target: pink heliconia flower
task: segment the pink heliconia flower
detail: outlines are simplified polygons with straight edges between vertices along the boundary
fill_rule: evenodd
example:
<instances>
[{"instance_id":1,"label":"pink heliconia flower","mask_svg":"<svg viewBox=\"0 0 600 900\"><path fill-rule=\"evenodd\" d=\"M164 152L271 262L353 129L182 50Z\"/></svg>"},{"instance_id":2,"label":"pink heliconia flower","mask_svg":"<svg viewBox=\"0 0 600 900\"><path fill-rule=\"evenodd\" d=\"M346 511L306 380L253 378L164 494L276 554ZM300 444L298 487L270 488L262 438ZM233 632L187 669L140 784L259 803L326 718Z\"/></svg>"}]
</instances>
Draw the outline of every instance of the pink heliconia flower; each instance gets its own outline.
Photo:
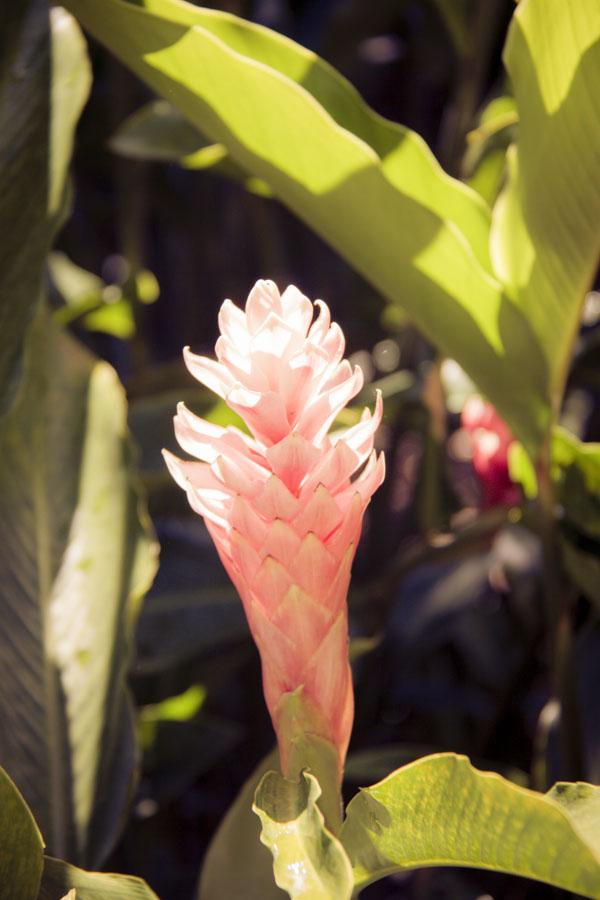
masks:
<instances>
[{"instance_id":1,"label":"pink heliconia flower","mask_svg":"<svg viewBox=\"0 0 600 900\"><path fill-rule=\"evenodd\" d=\"M509 475L508 458L509 447L515 439L509 427L499 415L492 403L487 403L478 395L474 395L466 402L461 415L461 425L469 434L471 441L472 463L483 487L484 497L484 505L488 507L519 504L521 497L520 488L512 482Z\"/></svg>"},{"instance_id":2,"label":"pink heliconia flower","mask_svg":"<svg viewBox=\"0 0 600 900\"><path fill-rule=\"evenodd\" d=\"M384 477L384 458L373 450L374 435L382 416L382 400L378 394L373 415L366 408L359 423L346 430L328 434L335 417L363 386L362 372L343 359L345 343L341 328L331 321L328 307L320 300L315 321L313 303L292 285L281 294L273 282L259 280L250 292L244 312L227 299L219 312L220 335L215 346L218 362L184 349L184 359L191 374L224 399L244 420L253 437L234 427L224 428L201 419L179 404L174 427L180 446L199 461L183 461L164 450L165 460L175 480L186 492L191 507L203 517L225 567L240 594L262 664L264 693L278 739L282 769L286 774L292 735L284 701L292 692L300 703L303 726L334 746L341 774L353 720L353 691L348 657L347 590L365 508Z\"/></svg>"}]
</instances>

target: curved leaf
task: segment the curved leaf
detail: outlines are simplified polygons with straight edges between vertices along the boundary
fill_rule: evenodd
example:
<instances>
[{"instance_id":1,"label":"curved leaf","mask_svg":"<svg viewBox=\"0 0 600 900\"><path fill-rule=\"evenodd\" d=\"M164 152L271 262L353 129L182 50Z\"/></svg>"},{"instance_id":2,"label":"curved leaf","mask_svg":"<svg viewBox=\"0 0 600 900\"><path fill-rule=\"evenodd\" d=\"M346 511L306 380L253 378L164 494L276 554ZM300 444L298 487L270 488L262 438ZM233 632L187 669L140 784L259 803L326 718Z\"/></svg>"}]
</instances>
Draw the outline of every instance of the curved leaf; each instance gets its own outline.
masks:
<instances>
[{"instance_id":1,"label":"curved leaf","mask_svg":"<svg viewBox=\"0 0 600 900\"><path fill-rule=\"evenodd\" d=\"M17 789L4 770L0 769L0 882L2 895L13 900L31 900L37 896L43 867L43 840L31 813Z\"/></svg>"},{"instance_id":2,"label":"curved leaf","mask_svg":"<svg viewBox=\"0 0 600 900\"><path fill-rule=\"evenodd\" d=\"M226 14L200 8L175 0L146 0L143 7L118 0L68 0L69 7L90 31L159 93L170 99L210 140L223 144L236 164L266 182L280 198L392 301L404 307L428 336L464 367L495 404L532 453L538 447L548 426L547 363L525 316L492 276L488 253L489 208L474 191L445 175L419 136L374 114L346 81L314 54L278 34Z\"/></svg>"},{"instance_id":3,"label":"curved leaf","mask_svg":"<svg viewBox=\"0 0 600 900\"><path fill-rule=\"evenodd\" d=\"M130 876L88 872L51 857L45 857L42 881L38 900L57 900L60 896L65 900L134 900L158 900L157 896L142 879Z\"/></svg>"},{"instance_id":4,"label":"curved leaf","mask_svg":"<svg viewBox=\"0 0 600 900\"><path fill-rule=\"evenodd\" d=\"M451 754L428 756L398 770L376 785L360 791L349 805L340 837L352 861L356 883L361 886L395 871L425 866L452 865L489 869L535 879L592 898L600 898L600 850L597 837L592 834L600 812L600 789L588 785L556 787L549 795L538 794L507 781L497 774L474 770L467 758ZM584 793L585 807L574 802L572 789Z\"/></svg>"},{"instance_id":5,"label":"curved leaf","mask_svg":"<svg viewBox=\"0 0 600 900\"><path fill-rule=\"evenodd\" d=\"M85 44L77 23L66 11L54 8L51 15L51 32L47 0L30 0L19 4L4 4L0 17L0 230L3 237L0 246L0 414L6 411L14 400L20 379L25 333L41 294L44 260L59 218L75 124L89 88L90 76Z\"/></svg>"},{"instance_id":6,"label":"curved leaf","mask_svg":"<svg viewBox=\"0 0 600 900\"><path fill-rule=\"evenodd\" d=\"M273 868L277 885L286 890L291 898L304 898L308 900L349 900L353 891L353 877L350 862L341 844L325 827L324 818L317 804L321 791L318 780L308 772L302 772L298 782L288 780L275 771L265 773L256 791L253 809L260 819L262 827L261 842L270 849L273 856Z\"/></svg>"},{"instance_id":7,"label":"curved leaf","mask_svg":"<svg viewBox=\"0 0 600 900\"><path fill-rule=\"evenodd\" d=\"M520 124L512 176L496 210L493 241L501 265L495 268L528 320L545 354L550 381L550 394L554 410L558 410L585 294L596 272L600 250L600 189L597 182L600 152L600 7L596 0L567 3L562 0L522 0L514 15L505 50L505 60L514 88Z\"/></svg>"},{"instance_id":8,"label":"curved leaf","mask_svg":"<svg viewBox=\"0 0 600 900\"><path fill-rule=\"evenodd\" d=\"M95 360L42 315L35 322L27 342L27 375L17 403L6 418L0 438L0 637L3 676L0 688L0 759L23 792L53 853L94 866L107 855L119 830L131 787L135 756L133 726L125 680L129 640L138 600L154 574L156 552L143 513L131 470L124 393L111 367Z\"/></svg>"}]
</instances>

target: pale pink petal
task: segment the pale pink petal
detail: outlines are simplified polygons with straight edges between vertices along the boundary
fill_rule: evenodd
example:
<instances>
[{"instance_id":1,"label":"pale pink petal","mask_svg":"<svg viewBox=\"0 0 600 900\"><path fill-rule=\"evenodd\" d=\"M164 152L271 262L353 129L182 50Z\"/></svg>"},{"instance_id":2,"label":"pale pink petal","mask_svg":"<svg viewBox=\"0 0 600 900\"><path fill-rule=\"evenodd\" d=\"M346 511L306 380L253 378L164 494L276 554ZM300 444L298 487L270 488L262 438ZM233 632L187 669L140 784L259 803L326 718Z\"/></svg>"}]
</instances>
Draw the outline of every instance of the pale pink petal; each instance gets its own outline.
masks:
<instances>
[{"instance_id":1,"label":"pale pink petal","mask_svg":"<svg viewBox=\"0 0 600 900\"><path fill-rule=\"evenodd\" d=\"M381 484L385 477L385 458L382 452L378 456L375 450L373 451L364 469L359 476L353 483L354 489L359 492L363 501L366 505L373 494Z\"/></svg>"},{"instance_id":2,"label":"pale pink petal","mask_svg":"<svg viewBox=\"0 0 600 900\"><path fill-rule=\"evenodd\" d=\"M270 313L274 311L279 314L281 313L281 302L278 289L274 282L267 280L259 280L251 290L246 303L246 317L247 327L250 333L254 334L261 326Z\"/></svg>"},{"instance_id":3,"label":"pale pink petal","mask_svg":"<svg viewBox=\"0 0 600 900\"><path fill-rule=\"evenodd\" d=\"M348 634L346 614L342 612L329 631L324 640L310 661L303 675L305 692L330 716L336 745L342 748L344 753L349 740L352 717L352 678L348 660Z\"/></svg>"},{"instance_id":4,"label":"pale pink petal","mask_svg":"<svg viewBox=\"0 0 600 900\"><path fill-rule=\"evenodd\" d=\"M267 448L265 454L272 471L289 489L292 493L296 492L307 472L311 470L319 459L321 455L320 451L309 442L300 434L293 432L277 443Z\"/></svg>"},{"instance_id":5,"label":"pale pink petal","mask_svg":"<svg viewBox=\"0 0 600 900\"><path fill-rule=\"evenodd\" d=\"M245 537L235 530L231 529L229 538L230 542L230 554L233 561L237 567L247 585L251 584L259 569L261 564L261 559L256 551Z\"/></svg>"},{"instance_id":6,"label":"pale pink petal","mask_svg":"<svg viewBox=\"0 0 600 900\"><path fill-rule=\"evenodd\" d=\"M256 392L237 386L227 396L227 404L241 416L256 439L268 445L275 443L283 438L290 430L284 403L280 395L270 392L264 393Z\"/></svg>"},{"instance_id":7,"label":"pale pink petal","mask_svg":"<svg viewBox=\"0 0 600 900\"><path fill-rule=\"evenodd\" d=\"M298 501L280 479L272 475L264 486L260 486L258 491L253 498L254 509L267 520L283 519L289 521L297 512L300 506Z\"/></svg>"},{"instance_id":8,"label":"pale pink petal","mask_svg":"<svg viewBox=\"0 0 600 900\"><path fill-rule=\"evenodd\" d=\"M330 617L325 609L297 586L292 585L272 616L272 620L289 638L299 659L308 662L325 637L330 623Z\"/></svg>"},{"instance_id":9,"label":"pale pink petal","mask_svg":"<svg viewBox=\"0 0 600 900\"><path fill-rule=\"evenodd\" d=\"M292 580L287 568L276 559L268 555L263 559L250 584L251 591L257 602L267 615L271 617L292 585Z\"/></svg>"},{"instance_id":10,"label":"pale pink petal","mask_svg":"<svg viewBox=\"0 0 600 900\"><path fill-rule=\"evenodd\" d=\"M215 492L217 497L228 498L231 493L229 489L223 485L211 470L210 466L203 462L183 460L166 450L162 450L162 454L172 476L178 485L185 490L192 487L198 490Z\"/></svg>"},{"instance_id":11,"label":"pale pink petal","mask_svg":"<svg viewBox=\"0 0 600 900\"><path fill-rule=\"evenodd\" d=\"M250 336L247 329L245 313L230 300L226 298L221 307L218 316L219 328L221 332L238 350L240 354L244 354L249 346Z\"/></svg>"},{"instance_id":12,"label":"pale pink petal","mask_svg":"<svg viewBox=\"0 0 600 900\"><path fill-rule=\"evenodd\" d=\"M309 495L308 502L294 518L291 523L298 536L303 537L309 532L313 532L320 540L325 541L340 524L342 520L342 514L338 505L323 485L319 484L314 492Z\"/></svg>"},{"instance_id":13,"label":"pale pink petal","mask_svg":"<svg viewBox=\"0 0 600 900\"><path fill-rule=\"evenodd\" d=\"M211 390L223 398L234 388L235 381L226 367L217 362L206 357L199 356L193 353L188 346L183 350L184 361L188 369L193 376Z\"/></svg>"},{"instance_id":14,"label":"pale pink petal","mask_svg":"<svg viewBox=\"0 0 600 900\"><path fill-rule=\"evenodd\" d=\"M318 299L313 303L318 309L318 313L317 317L313 322L308 333L308 338L318 345L322 343L328 331L331 324L331 320L329 308L324 301Z\"/></svg>"},{"instance_id":15,"label":"pale pink petal","mask_svg":"<svg viewBox=\"0 0 600 900\"><path fill-rule=\"evenodd\" d=\"M275 559L290 571L301 546L301 540L293 529L285 522L278 519L273 522L268 530L264 541L258 554L263 557L270 556Z\"/></svg>"},{"instance_id":16,"label":"pale pink petal","mask_svg":"<svg viewBox=\"0 0 600 900\"><path fill-rule=\"evenodd\" d=\"M229 522L230 526L244 536L252 545L257 552L264 541L270 524L266 522L264 518L257 513L251 500L246 499L242 495L236 494L231 503L230 516Z\"/></svg>"},{"instance_id":17,"label":"pale pink petal","mask_svg":"<svg viewBox=\"0 0 600 900\"><path fill-rule=\"evenodd\" d=\"M259 491L261 481L264 482L267 476L264 470L249 459L245 459L241 456L236 458L232 456L220 455L211 466L212 471L222 484L226 484L231 491L246 496L253 496Z\"/></svg>"},{"instance_id":18,"label":"pale pink petal","mask_svg":"<svg viewBox=\"0 0 600 900\"><path fill-rule=\"evenodd\" d=\"M298 676L301 671L303 661L297 659L290 637L272 622L270 617L266 615L261 605L256 602L250 602L249 623L260 653L263 667L263 674L265 694L271 713L280 697L282 692L294 690L298 685Z\"/></svg>"},{"instance_id":19,"label":"pale pink petal","mask_svg":"<svg viewBox=\"0 0 600 900\"><path fill-rule=\"evenodd\" d=\"M353 490L347 503L341 526L329 536L326 542L327 549L336 559L341 560L347 552L347 548L352 547L354 553L360 534L365 505L359 493ZM335 500L339 503L342 498L338 496Z\"/></svg>"},{"instance_id":20,"label":"pale pink petal","mask_svg":"<svg viewBox=\"0 0 600 900\"><path fill-rule=\"evenodd\" d=\"M301 489L301 499L305 502L308 495L314 491L319 483L323 484L332 495L349 485L351 477L359 465L359 458L356 453L347 446L344 441L338 441L338 443L326 449L320 460L309 473Z\"/></svg>"},{"instance_id":21,"label":"pale pink petal","mask_svg":"<svg viewBox=\"0 0 600 900\"><path fill-rule=\"evenodd\" d=\"M337 568L337 561L324 545L313 533L309 533L302 541L300 548L290 568L294 582L318 601L327 593Z\"/></svg>"},{"instance_id":22,"label":"pale pink petal","mask_svg":"<svg viewBox=\"0 0 600 900\"><path fill-rule=\"evenodd\" d=\"M372 416L368 409L364 410L359 423L343 431L331 434L330 438L333 443L341 440L357 454L361 464L372 451L374 435L381 422L383 411L383 407L381 391L377 390L376 395L375 409Z\"/></svg>"},{"instance_id":23,"label":"pale pink petal","mask_svg":"<svg viewBox=\"0 0 600 900\"><path fill-rule=\"evenodd\" d=\"M322 599L323 610L326 610L331 619L338 615L340 610L345 609L348 590L351 574L351 569L355 554L356 545L351 544L346 546L340 559L338 565L335 575L326 593Z\"/></svg>"},{"instance_id":24,"label":"pale pink petal","mask_svg":"<svg viewBox=\"0 0 600 900\"><path fill-rule=\"evenodd\" d=\"M363 385L364 377L359 367L355 367L354 373L340 384L337 384L318 396L316 400L308 405L299 418L296 429L307 438L318 444L327 433L333 421L341 410L361 389Z\"/></svg>"},{"instance_id":25,"label":"pale pink petal","mask_svg":"<svg viewBox=\"0 0 600 900\"><path fill-rule=\"evenodd\" d=\"M294 285L289 285L281 295L282 317L293 329L304 338L307 333L313 317L313 305L309 299Z\"/></svg>"}]
</instances>

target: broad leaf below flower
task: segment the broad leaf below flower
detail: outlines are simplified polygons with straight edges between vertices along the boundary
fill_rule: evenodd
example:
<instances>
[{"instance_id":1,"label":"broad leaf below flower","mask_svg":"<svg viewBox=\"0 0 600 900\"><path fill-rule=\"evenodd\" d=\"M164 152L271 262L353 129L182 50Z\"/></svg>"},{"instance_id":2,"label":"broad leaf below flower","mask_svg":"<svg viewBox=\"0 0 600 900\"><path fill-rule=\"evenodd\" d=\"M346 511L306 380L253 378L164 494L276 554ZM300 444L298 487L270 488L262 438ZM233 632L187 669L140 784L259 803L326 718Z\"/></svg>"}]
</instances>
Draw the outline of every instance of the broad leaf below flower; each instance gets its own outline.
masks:
<instances>
[{"instance_id":1,"label":"broad leaf below flower","mask_svg":"<svg viewBox=\"0 0 600 900\"><path fill-rule=\"evenodd\" d=\"M534 879L592 898L600 898L600 846L595 828L600 816L600 788L589 785L557 785L548 795L538 794L507 781L497 774L475 770L466 758L452 754L438 754L421 759L398 770L377 784L362 790L350 802L340 837L352 862L356 884L360 886L397 871L426 866L451 865L489 869Z\"/></svg>"}]
</instances>

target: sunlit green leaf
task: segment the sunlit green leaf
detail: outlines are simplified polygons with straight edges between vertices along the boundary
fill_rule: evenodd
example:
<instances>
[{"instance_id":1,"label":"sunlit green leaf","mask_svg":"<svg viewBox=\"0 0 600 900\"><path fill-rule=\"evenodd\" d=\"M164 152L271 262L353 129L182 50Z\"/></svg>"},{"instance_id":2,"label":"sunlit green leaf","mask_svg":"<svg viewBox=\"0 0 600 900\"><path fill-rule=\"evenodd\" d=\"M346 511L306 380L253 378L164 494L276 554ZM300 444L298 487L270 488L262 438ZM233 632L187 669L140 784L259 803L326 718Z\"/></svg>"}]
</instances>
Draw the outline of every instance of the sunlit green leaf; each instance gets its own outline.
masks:
<instances>
[{"instance_id":1,"label":"sunlit green leaf","mask_svg":"<svg viewBox=\"0 0 600 900\"><path fill-rule=\"evenodd\" d=\"M45 857L42 881L38 900L56 900L67 892L66 898L79 900L158 900L157 896L142 879L129 876L88 872L51 857Z\"/></svg>"},{"instance_id":2,"label":"sunlit green leaf","mask_svg":"<svg viewBox=\"0 0 600 900\"><path fill-rule=\"evenodd\" d=\"M62 6L52 6L50 10L52 37L51 72L50 165L50 186L48 202L48 210L51 216L57 215L62 200L70 162L76 125L91 88L92 76L85 40L76 22Z\"/></svg>"},{"instance_id":3,"label":"sunlit green leaf","mask_svg":"<svg viewBox=\"0 0 600 900\"><path fill-rule=\"evenodd\" d=\"M106 857L120 829L130 792L134 765L134 730L125 678L131 630L139 599L153 577L156 555L131 468L124 393L112 368L93 359L44 315L39 316L27 340L27 376L18 401L5 420L0 439L0 566L4 575L0 587L0 631L5 660L0 707L0 760L21 790L38 821L51 852L93 866Z\"/></svg>"},{"instance_id":4,"label":"sunlit green leaf","mask_svg":"<svg viewBox=\"0 0 600 900\"><path fill-rule=\"evenodd\" d=\"M99 331L124 340L130 338L135 332L135 321L132 306L129 300L123 298L114 302L105 304L101 307L86 314L82 319L82 323L89 331Z\"/></svg>"},{"instance_id":5,"label":"sunlit green leaf","mask_svg":"<svg viewBox=\"0 0 600 900\"><path fill-rule=\"evenodd\" d=\"M534 879L592 898L600 898L600 851L592 826L600 813L600 789L587 785L567 786L584 795L586 807L559 801L555 790L547 795L538 794L504 780L498 774L474 770L466 758L449 753L424 758L398 770L379 783L361 791L349 804L341 839L352 861L356 883L362 885L396 871L424 866L453 865L490 869Z\"/></svg>"},{"instance_id":6,"label":"sunlit green leaf","mask_svg":"<svg viewBox=\"0 0 600 900\"><path fill-rule=\"evenodd\" d=\"M4 770L0 769L0 889L3 896L12 900L30 900L37 897L42 871L44 843L33 817L19 792Z\"/></svg>"},{"instance_id":7,"label":"sunlit green leaf","mask_svg":"<svg viewBox=\"0 0 600 900\"><path fill-rule=\"evenodd\" d=\"M318 781L311 773L303 772L297 782L286 779L276 772L266 772L257 789L253 808L260 819L262 827L261 840L270 850L273 856L273 867L276 883L292 897L307 900L349 900L353 891L353 877L350 862L341 844L326 828L317 801L321 793Z\"/></svg>"},{"instance_id":8,"label":"sunlit green leaf","mask_svg":"<svg viewBox=\"0 0 600 900\"><path fill-rule=\"evenodd\" d=\"M527 318L546 359L551 400L554 411L558 412L584 297L596 271L600 249L600 191L596 188L600 148L600 121L597 86L600 81L600 7L596 0L580 0L576 3L566 3L562 0L521 0L513 18L505 50L505 60L514 89L519 119L519 133L512 163L511 179L495 213L493 244L496 271Z\"/></svg>"},{"instance_id":9,"label":"sunlit green leaf","mask_svg":"<svg viewBox=\"0 0 600 900\"><path fill-rule=\"evenodd\" d=\"M404 307L431 339L460 362L514 428L530 451L535 452L549 423L547 359L522 312L504 294L492 274L488 250L489 208L477 194L444 174L422 140L412 132L377 116L363 103L350 85L321 59L282 36L226 14L171 0L146 0L143 8L117 0L69 0L69 5L86 27L155 89L169 99L211 140L224 145L235 163L267 182L281 199L344 256L390 300Z\"/></svg>"},{"instance_id":10,"label":"sunlit green leaf","mask_svg":"<svg viewBox=\"0 0 600 900\"><path fill-rule=\"evenodd\" d=\"M538 489L537 476L533 465L530 458L521 444L517 441L513 441L508 448L507 460L510 479L516 484L520 485L526 498L533 499L537 496Z\"/></svg>"},{"instance_id":11,"label":"sunlit green leaf","mask_svg":"<svg viewBox=\"0 0 600 900\"><path fill-rule=\"evenodd\" d=\"M206 696L206 689L201 685L192 685L187 690L180 694L166 699L156 704L148 704L141 709L139 717L140 740L142 747L147 747L153 742L156 731L156 727L159 722L185 722L196 716L204 703Z\"/></svg>"},{"instance_id":12,"label":"sunlit green leaf","mask_svg":"<svg viewBox=\"0 0 600 900\"><path fill-rule=\"evenodd\" d=\"M563 508L566 522L578 531L596 541L600 540L600 443L596 442L585 443L579 440L564 428L557 427L553 432L552 451L553 477L557 486L557 497Z\"/></svg>"}]
</instances>

